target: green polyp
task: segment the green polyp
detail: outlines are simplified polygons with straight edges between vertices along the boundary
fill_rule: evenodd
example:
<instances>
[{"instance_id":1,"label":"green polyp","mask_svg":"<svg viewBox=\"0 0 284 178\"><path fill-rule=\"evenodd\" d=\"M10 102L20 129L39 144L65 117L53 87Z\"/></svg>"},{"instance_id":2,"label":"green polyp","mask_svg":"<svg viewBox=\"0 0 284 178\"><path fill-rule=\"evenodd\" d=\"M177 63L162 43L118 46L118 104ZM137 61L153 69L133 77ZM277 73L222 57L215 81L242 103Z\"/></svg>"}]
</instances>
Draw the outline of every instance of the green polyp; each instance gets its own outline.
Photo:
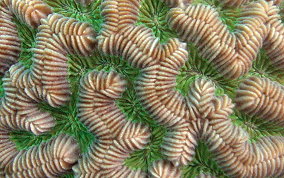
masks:
<instances>
[{"instance_id":1,"label":"green polyp","mask_svg":"<svg viewBox=\"0 0 284 178\"><path fill-rule=\"evenodd\" d=\"M10 132L10 138L15 144L17 149L19 150L23 150L28 149L33 146L38 145L43 142L46 141L52 137L52 135L48 133L39 135L34 135L33 133L26 131L19 130L15 130Z\"/></svg>"},{"instance_id":2,"label":"green polyp","mask_svg":"<svg viewBox=\"0 0 284 178\"><path fill-rule=\"evenodd\" d=\"M196 80L199 78L204 78L213 82L216 88L215 93L218 96L225 94L229 95L231 97L235 95L235 90L239 82L238 80L232 80L228 79L221 75L220 75L218 70L216 70L212 63L208 62L208 60L200 56L198 48L193 44L189 42L188 47L188 59L185 64L185 65L180 68L179 73L176 78L176 84L177 82L176 88L182 95L187 96L190 89L191 84Z\"/></svg>"},{"instance_id":3,"label":"green polyp","mask_svg":"<svg viewBox=\"0 0 284 178\"><path fill-rule=\"evenodd\" d=\"M110 55L106 55L101 52L97 50L95 50L95 51L91 56L85 57L74 55L69 55L68 66L68 72L69 74L68 79L71 86L71 90L73 93L77 91L76 88L78 88L80 78L86 74L88 72L93 70L100 71L105 71L107 72L114 71L120 74L128 83L129 84L136 79L136 77L140 74L140 70L129 65L127 61L120 57Z\"/></svg>"},{"instance_id":4,"label":"green polyp","mask_svg":"<svg viewBox=\"0 0 284 178\"><path fill-rule=\"evenodd\" d=\"M193 5L202 4L209 5L215 8L219 7L223 7L223 5L221 1L217 0L194 0L190 3Z\"/></svg>"},{"instance_id":5,"label":"green polyp","mask_svg":"<svg viewBox=\"0 0 284 178\"><path fill-rule=\"evenodd\" d=\"M30 26L20 21L18 18L14 17L13 20L15 23L17 27L18 33L19 38L21 42L21 51L19 55L19 62L21 63L28 68L32 65L33 49L36 45L36 37L37 29L34 29Z\"/></svg>"},{"instance_id":6,"label":"green polyp","mask_svg":"<svg viewBox=\"0 0 284 178\"><path fill-rule=\"evenodd\" d=\"M3 85L3 79L2 81L3 77L4 76L0 76L0 98L4 97L5 93Z\"/></svg>"},{"instance_id":7,"label":"green polyp","mask_svg":"<svg viewBox=\"0 0 284 178\"><path fill-rule=\"evenodd\" d=\"M279 14L281 18L282 24L284 21L284 9L283 11L284 7L284 1L281 1L279 5L279 10L280 8Z\"/></svg>"},{"instance_id":8,"label":"green polyp","mask_svg":"<svg viewBox=\"0 0 284 178\"><path fill-rule=\"evenodd\" d=\"M144 170L146 169L156 160L162 159L162 155L160 149L161 144L164 136L166 132L166 129L155 122L155 121L151 116L145 109L141 103L135 89L135 82L141 73L140 69L132 66L128 64L126 60L122 58L117 56L105 55L99 51L95 51L92 56L86 57L81 57L73 55L69 55L69 81L71 85L72 93L77 93L80 79L82 77L86 74L86 72L94 70L99 71L105 71L107 72L114 71L120 74L127 82L127 86L121 97L115 101L115 102L118 107L125 115L127 120L130 120L134 123L141 123L149 127L150 132L152 133L149 144L143 149L134 151L125 161L125 165L126 165L132 169L136 169L140 168Z\"/></svg>"},{"instance_id":9,"label":"green polyp","mask_svg":"<svg viewBox=\"0 0 284 178\"><path fill-rule=\"evenodd\" d=\"M130 154L130 155L124 162L125 165L132 169L141 169L145 171L156 161L159 160L163 159L166 157L162 154L161 147L162 143L165 136L167 132L167 129L161 126L157 125L150 125L150 129L151 135L149 144L141 150L137 150Z\"/></svg>"},{"instance_id":10,"label":"green polyp","mask_svg":"<svg viewBox=\"0 0 284 178\"><path fill-rule=\"evenodd\" d=\"M59 177L61 178L74 178L75 177L74 173L68 173L66 174Z\"/></svg>"},{"instance_id":11,"label":"green polyp","mask_svg":"<svg viewBox=\"0 0 284 178\"><path fill-rule=\"evenodd\" d=\"M266 119L261 118L256 116L249 116L246 114L238 112L240 111L235 110L234 113L230 117L234 125L242 127L248 134L250 143L251 142L257 141L261 138L265 136L284 136L284 128L276 123L274 123Z\"/></svg>"},{"instance_id":12,"label":"green polyp","mask_svg":"<svg viewBox=\"0 0 284 178\"><path fill-rule=\"evenodd\" d=\"M98 32L100 31L102 23L103 23L103 18L101 14L101 0L95 0L88 5L84 6L80 3L75 0L52 0L54 1L47 0L43 0L52 8L53 12L61 14L67 17L69 17L77 19L77 20L91 24L94 29Z\"/></svg>"},{"instance_id":13,"label":"green polyp","mask_svg":"<svg viewBox=\"0 0 284 178\"><path fill-rule=\"evenodd\" d=\"M52 135L57 135L60 133L65 133L74 137L78 143L81 151L82 153L87 152L90 146L93 142L97 142L97 140L96 136L91 133L85 125L80 122L78 116L77 117L78 111L77 104L77 96L72 94L70 103L68 105L58 108L53 108L48 105L43 105L39 107L44 110L49 112L55 119L56 117L56 124L52 131L51 132Z\"/></svg>"},{"instance_id":14,"label":"green polyp","mask_svg":"<svg viewBox=\"0 0 284 178\"><path fill-rule=\"evenodd\" d=\"M149 115L142 106L141 103L138 98L135 90L131 85L132 84L128 85L127 90L123 93L122 97L117 100L116 103L123 113L126 114L127 118L132 121L139 122L148 123L148 124L153 122L152 118Z\"/></svg>"},{"instance_id":15,"label":"green polyp","mask_svg":"<svg viewBox=\"0 0 284 178\"><path fill-rule=\"evenodd\" d=\"M154 161L159 160L164 158L161 152L161 146L166 133L167 129L157 123L154 119L150 114L143 106L138 96L134 86L135 80L130 80L127 87L126 91L122 95L122 97L116 100L116 104L119 108L125 115L127 119L132 121L134 123L140 123L148 127L151 134L149 143L142 149L134 151L123 163L131 169L141 169L145 171L151 166ZM133 78L136 79L136 77Z\"/></svg>"},{"instance_id":16,"label":"green polyp","mask_svg":"<svg viewBox=\"0 0 284 178\"><path fill-rule=\"evenodd\" d=\"M165 43L171 38L177 37L176 33L171 29L170 28L168 24L166 19L166 15L170 9L165 3L159 0L142 0L141 5L139 13L139 18L137 24L142 24L151 29L155 37L159 38L159 39L161 43Z\"/></svg>"},{"instance_id":17,"label":"green polyp","mask_svg":"<svg viewBox=\"0 0 284 178\"><path fill-rule=\"evenodd\" d=\"M219 15L221 20L227 27L230 32L234 32L236 31L235 28L236 30L236 25L240 23L239 16L240 18L241 12L240 8L227 8L223 10L219 10Z\"/></svg>"},{"instance_id":18,"label":"green polyp","mask_svg":"<svg viewBox=\"0 0 284 178\"><path fill-rule=\"evenodd\" d=\"M228 178L218 165L216 161L214 160L214 156L210 151L205 141L199 140L195 149L195 155L192 161L187 165L183 167L182 168L183 178L194 178L203 173L215 176L219 178Z\"/></svg>"},{"instance_id":19,"label":"green polyp","mask_svg":"<svg viewBox=\"0 0 284 178\"><path fill-rule=\"evenodd\" d=\"M273 65L272 65L270 60L266 53L266 51L262 48L261 48L256 58L253 62L252 67L249 72L248 77L251 76L265 77L271 79L269 80L275 81L281 84L284 84L284 71L276 68L278 67Z\"/></svg>"},{"instance_id":20,"label":"green polyp","mask_svg":"<svg viewBox=\"0 0 284 178\"><path fill-rule=\"evenodd\" d=\"M91 144L97 140L95 136L91 133L88 130L79 120L77 116L77 112L76 101L78 96L72 95L69 104L67 105L56 108L55 107L51 107L48 103L44 102L38 103L38 107L41 111L50 113L53 118L55 119L56 123L55 127L50 131L37 136L29 132L25 131L21 131L19 130L11 132L11 137L14 142L19 150L27 149L32 146L38 145L43 142L59 134L64 133L73 136L77 141L79 145L80 149L82 153L86 152Z\"/></svg>"}]
</instances>

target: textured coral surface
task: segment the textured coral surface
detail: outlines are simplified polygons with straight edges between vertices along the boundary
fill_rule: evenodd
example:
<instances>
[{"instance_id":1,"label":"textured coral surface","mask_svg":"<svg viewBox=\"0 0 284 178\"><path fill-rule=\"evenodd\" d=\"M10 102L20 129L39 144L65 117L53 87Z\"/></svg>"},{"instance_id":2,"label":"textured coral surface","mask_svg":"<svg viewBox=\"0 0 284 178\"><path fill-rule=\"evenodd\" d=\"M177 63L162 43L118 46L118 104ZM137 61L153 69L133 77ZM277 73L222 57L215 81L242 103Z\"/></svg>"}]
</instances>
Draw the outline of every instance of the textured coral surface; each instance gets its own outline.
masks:
<instances>
[{"instance_id":1,"label":"textured coral surface","mask_svg":"<svg viewBox=\"0 0 284 178\"><path fill-rule=\"evenodd\" d=\"M152 177L158 178L195 177L231 177L274 178L284 177L284 33L282 1L248 0L0 0L0 177L40 178L49 177L119 178Z\"/></svg>"}]
</instances>

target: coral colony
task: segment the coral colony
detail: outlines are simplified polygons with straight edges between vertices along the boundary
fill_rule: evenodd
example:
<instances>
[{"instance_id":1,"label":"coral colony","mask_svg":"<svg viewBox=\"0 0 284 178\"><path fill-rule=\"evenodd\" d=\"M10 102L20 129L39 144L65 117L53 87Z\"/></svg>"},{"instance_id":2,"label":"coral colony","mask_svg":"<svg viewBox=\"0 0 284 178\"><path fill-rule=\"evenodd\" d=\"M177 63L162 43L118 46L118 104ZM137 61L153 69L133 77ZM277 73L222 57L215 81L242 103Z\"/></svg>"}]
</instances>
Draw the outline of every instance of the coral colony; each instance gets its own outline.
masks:
<instances>
[{"instance_id":1,"label":"coral colony","mask_svg":"<svg viewBox=\"0 0 284 178\"><path fill-rule=\"evenodd\" d=\"M284 26L282 22L283 14L281 1L217 0L80 0L0 0L0 94L1 98L0 111L0 177L41 178L48 177L117 178L153 177L157 178L198 177L224 177L250 178L279 177L284 176L284 85Z\"/></svg>"}]
</instances>

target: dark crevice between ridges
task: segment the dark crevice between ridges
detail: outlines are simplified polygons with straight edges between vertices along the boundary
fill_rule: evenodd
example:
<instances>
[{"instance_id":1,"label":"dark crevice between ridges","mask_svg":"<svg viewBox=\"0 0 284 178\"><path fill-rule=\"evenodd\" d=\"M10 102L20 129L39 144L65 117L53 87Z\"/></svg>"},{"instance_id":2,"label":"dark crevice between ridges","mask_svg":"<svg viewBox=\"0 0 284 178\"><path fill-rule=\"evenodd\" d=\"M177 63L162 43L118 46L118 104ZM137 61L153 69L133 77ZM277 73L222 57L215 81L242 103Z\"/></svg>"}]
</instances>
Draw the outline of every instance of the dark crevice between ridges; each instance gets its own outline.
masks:
<instances>
[{"instance_id":1,"label":"dark crevice between ridges","mask_svg":"<svg viewBox=\"0 0 284 178\"><path fill-rule=\"evenodd\" d=\"M216 161L214 160L214 156L210 151L205 140L199 140L198 143L197 147L195 149L196 152L194 157L192 161L187 165L181 168L182 170L182 177L185 178L194 178L202 173L215 176L219 178L228 178L222 170L218 165Z\"/></svg>"},{"instance_id":2,"label":"dark crevice between ridges","mask_svg":"<svg viewBox=\"0 0 284 178\"><path fill-rule=\"evenodd\" d=\"M143 24L144 25L150 29L151 29L155 37L159 38L159 39L161 43L165 43L171 38L176 38L177 34L171 29L170 28L167 22L166 16L170 9L165 3L159 0L144 0L141 2L141 6L139 10L139 18L137 22L137 25Z\"/></svg>"},{"instance_id":3,"label":"dark crevice between ridges","mask_svg":"<svg viewBox=\"0 0 284 178\"><path fill-rule=\"evenodd\" d=\"M82 5L82 4L75 0L52 0L54 1L48 0L42 0L46 3L52 8L53 12L61 14L67 17L69 17L77 19L77 20L91 24L94 29L98 32L101 30L101 26L103 22L103 18L101 14L101 4L102 0L95 0L88 5L86 6Z\"/></svg>"}]
</instances>

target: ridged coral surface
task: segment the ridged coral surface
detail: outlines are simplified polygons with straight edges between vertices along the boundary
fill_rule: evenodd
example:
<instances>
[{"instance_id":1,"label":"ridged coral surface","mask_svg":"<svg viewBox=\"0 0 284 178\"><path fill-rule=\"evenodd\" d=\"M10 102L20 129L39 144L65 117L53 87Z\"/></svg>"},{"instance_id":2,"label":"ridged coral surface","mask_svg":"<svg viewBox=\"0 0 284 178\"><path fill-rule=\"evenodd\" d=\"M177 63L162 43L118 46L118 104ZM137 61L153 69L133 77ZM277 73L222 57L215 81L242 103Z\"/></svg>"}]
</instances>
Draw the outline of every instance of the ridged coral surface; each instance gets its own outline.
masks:
<instances>
[{"instance_id":1,"label":"ridged coral surface","mask_svg":"<svg viewBox=\"0 0 284 178\"><path fill-rule=\"evenodd\" d=\"M283 5L282 1L216 0L0 0L0 161L0 177L39 178L48 177L121 178L150 177L161 178L194 177L244 177L259 178L284 176L284 45Z\"/></svg>"}]
</instances>

